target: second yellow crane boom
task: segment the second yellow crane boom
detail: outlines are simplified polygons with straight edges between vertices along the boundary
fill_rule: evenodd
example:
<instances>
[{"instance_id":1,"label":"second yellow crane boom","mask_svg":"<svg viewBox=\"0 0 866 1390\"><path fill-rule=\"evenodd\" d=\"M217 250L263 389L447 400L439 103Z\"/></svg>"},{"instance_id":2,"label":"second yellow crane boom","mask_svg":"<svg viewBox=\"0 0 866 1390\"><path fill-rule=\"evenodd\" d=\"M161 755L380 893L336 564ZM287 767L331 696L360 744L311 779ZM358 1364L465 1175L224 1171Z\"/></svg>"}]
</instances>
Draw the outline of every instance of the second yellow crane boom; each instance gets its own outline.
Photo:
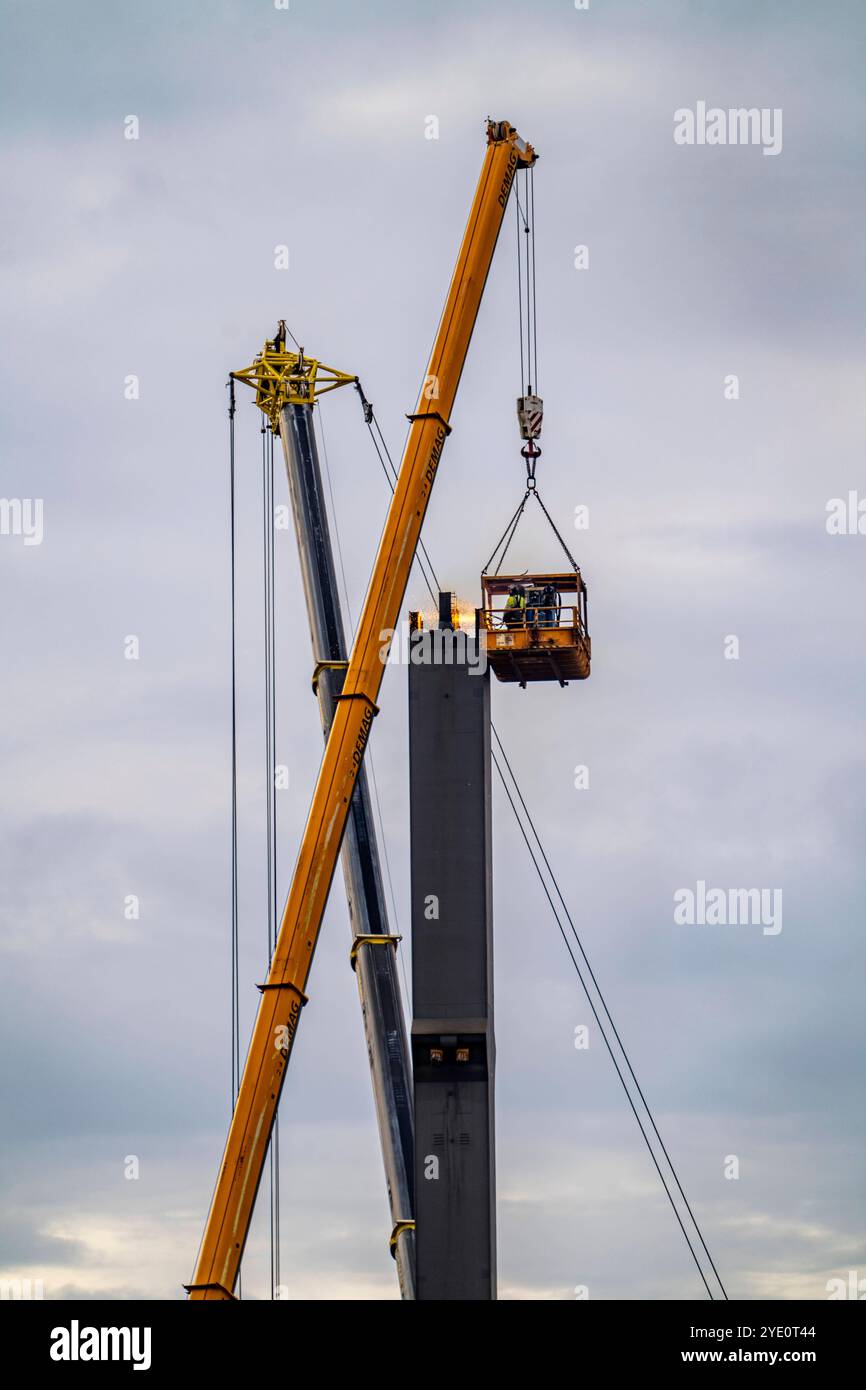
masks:
<instances>
[{"instance_id":1,"label":"second yellow crane boom","mask_svg":"<svg viewBox=\"0 0 866 1390\"><path fill-rule=\"evenodd\" d=\"M395 629L446 436L451 412L512 183L518 167L533 165L536 155L507 122L489 122L486 154L419 401L413 414L399 474L314 793L268 977L265 982L232 1120L189 1294L195 1300L232 1298L286 1069L306 996L305 989L346 823L355 782L369 736L383 674L383 634Z\"/></svg>"}]
</instances>

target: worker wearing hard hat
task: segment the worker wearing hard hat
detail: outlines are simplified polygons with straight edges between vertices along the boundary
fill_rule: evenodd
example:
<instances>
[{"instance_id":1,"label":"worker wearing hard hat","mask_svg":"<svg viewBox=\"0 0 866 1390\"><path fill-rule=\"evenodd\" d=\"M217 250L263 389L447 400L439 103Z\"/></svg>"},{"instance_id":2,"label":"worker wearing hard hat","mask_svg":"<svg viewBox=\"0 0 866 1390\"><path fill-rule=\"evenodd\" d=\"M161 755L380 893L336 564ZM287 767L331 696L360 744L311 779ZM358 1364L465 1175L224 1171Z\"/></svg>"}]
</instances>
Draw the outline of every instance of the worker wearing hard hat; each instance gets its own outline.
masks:
<instances>
[{"instance_id":1,"label":"worker wearing hard hat","mask_svg":"<svg viewBox=\"0 0 866 1390\"><path fill-rule=\"evenodd\" d=\"M537 616L537 624L541 627L551 627L556 626L559 612L559 602L557 592L553 585L547 583L540 592L540 605Z\"/></svg>"},{"instance_id":2,"label":"worker wearing hard hat","mask_svg":"<svg viewBox=\"0 0 866 1390\"><path fill-rule=\"evenodd\" d=\"M511 586L502 619L507 627L519 627L524 625L525 618L526 600L525 591L522 585L516 584Z\"/></svg>"}]
</instances>

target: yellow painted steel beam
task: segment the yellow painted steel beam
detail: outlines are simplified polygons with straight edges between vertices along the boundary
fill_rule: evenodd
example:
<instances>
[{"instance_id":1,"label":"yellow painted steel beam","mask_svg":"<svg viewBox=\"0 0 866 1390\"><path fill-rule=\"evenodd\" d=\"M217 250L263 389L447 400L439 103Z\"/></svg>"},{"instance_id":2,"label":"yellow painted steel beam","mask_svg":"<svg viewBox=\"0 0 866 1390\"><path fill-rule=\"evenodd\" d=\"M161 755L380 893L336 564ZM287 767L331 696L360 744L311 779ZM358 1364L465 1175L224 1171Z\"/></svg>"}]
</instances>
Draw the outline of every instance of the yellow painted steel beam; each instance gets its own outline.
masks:
<instances>
[{"instance_id":1,"label":"yellow painted steel beam","mask_svg":"<svg viewBox=\"0 0 866 1390\"><path fill-rule=\"evenodd\" d=\"M515 172L535 162L535 153L507 122L490 123L486 153L419 401L413 414L398 478L313 797L274 954L259 1009L189 1295L196 1300L231 1298L247 1235L280 1094L306 994L307 981L357 777L371 729L384 670L382 654L385 633L395 630L426 509L449 429L450 416Z\"/></svg>"}]
</instances>

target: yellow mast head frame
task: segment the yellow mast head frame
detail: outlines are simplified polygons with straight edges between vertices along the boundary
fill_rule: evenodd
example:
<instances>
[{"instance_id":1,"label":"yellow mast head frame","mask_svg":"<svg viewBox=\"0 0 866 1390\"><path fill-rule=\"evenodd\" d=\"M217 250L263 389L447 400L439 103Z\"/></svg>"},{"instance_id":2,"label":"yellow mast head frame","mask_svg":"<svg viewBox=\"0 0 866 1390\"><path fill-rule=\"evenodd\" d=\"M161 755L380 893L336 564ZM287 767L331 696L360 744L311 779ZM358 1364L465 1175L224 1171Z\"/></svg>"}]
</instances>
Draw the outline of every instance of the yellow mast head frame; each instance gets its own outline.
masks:
<instances>
[{"instance_id":1,"label":"yellow mast head frame","mask_svg":"<svg viewBox=\"0 0 866 1390\"><path fill-rule=\"evenodd\" d=\"M279 433L279 418L283 407L289 404L302 404L313 405L322 394L342 386L358 383L357 376L341 372L313 358L306 357L302 346L297 353L286 350L286 322L281 319L275 339L267 341L251 366L232 373L232 378L253 388L256 393L255 403L268 417L275 433Z\"/></svg>"}]
</instances>

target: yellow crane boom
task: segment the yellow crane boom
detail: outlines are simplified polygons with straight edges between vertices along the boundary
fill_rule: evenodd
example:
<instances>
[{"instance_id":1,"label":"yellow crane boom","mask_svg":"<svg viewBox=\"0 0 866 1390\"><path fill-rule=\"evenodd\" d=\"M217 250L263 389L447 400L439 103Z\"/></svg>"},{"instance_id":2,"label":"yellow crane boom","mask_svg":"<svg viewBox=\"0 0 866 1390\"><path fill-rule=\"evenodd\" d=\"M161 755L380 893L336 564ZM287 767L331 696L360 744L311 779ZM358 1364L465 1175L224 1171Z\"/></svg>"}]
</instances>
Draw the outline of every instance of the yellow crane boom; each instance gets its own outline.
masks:
<instances>
[{"instance_id":1,"label":"yellow crane boom","mask_svg":"<svg viewBox=\"0 0 866 1390\"><path fill-rule=\"evenodd\" d=\"M305 990L358 774L377 707L376 702L384 672L383 643L396 626L429 498L449 428L449 419L516 169L534 164L535 153L507 122L488 122L486 154L419 401L413 414L400 470L308 816L267 981L260 987L262 996L215 1189L188 1297L196 1300L232 1298L281 1091L302 1008L307 1000Z\"/></svg>"}]
</instances>

